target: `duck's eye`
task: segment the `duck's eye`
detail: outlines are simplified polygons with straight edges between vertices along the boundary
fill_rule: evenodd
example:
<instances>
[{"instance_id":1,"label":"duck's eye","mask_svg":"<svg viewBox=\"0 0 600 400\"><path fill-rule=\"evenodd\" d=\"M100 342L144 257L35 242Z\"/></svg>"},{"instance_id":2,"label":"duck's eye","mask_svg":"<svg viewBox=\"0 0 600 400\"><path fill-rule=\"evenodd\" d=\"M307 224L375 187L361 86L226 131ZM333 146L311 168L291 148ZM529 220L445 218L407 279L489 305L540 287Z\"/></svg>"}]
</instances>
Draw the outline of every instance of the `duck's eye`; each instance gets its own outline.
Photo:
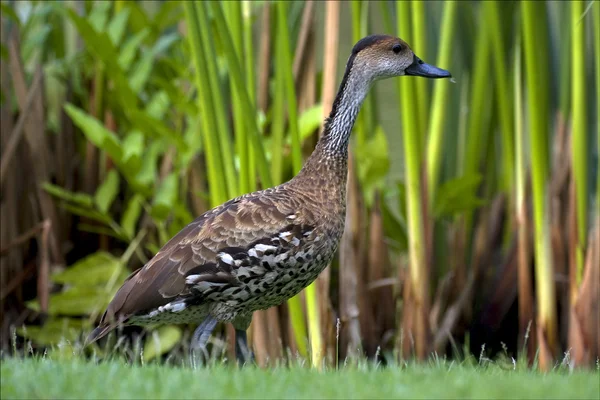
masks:
<instances>
[{"instance_id":1,"label":"duck's eye","mask_svg":"<svg viewBox=\"0 0 600 400\"><path fill-rule=\"evenodd\" d=\"M392 47L392 51L397 54L402 50L402 45L400 44L396 44Z\"/></svg>"}]
</instances>

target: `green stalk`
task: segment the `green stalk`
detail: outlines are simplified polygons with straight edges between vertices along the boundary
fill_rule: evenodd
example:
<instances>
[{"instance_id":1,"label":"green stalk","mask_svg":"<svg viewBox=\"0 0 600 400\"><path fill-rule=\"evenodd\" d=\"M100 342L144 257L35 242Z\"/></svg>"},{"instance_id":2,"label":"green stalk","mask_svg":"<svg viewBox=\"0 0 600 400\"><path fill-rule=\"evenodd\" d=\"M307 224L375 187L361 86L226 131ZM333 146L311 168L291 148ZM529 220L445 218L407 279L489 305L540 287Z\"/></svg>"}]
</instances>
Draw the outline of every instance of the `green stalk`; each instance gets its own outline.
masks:
<instances>
[{"instance_id":1,"label":"green stalk","mask_svg":"<svg viewBox=\"0 0 600 400\"><path fill-rule=\"evenodd\" d=\"M600 5L597 1L592 8L594 8L593 17L594 22L595 42L594 40L595 47L596 81L596 87L597 91L596 100L597 102L596 107L600 106ZM600 205L600 157L598 159L597 171L599 171L597 174L596 190L596 204ZM597 129L597 154L600 154L600 129ZM597 116L596 124L600 124ZM598 210L596 214L598 217Z\"/></svg>"},{"instance_id":2,"label":"green stalk","mask_svg":"<svg viewBox=\"0 0 600 400\"><path fill-rule=\"evenodd\" d=\"M424 0L412 0L412 30L411 45L413 50L424 60L428 60L427 47L427 30L425 22ZM421 132L420 139L420 147L422 150L425 139L424 135L427 131L428 113L429 95L428 91L429 79L419 79L415 81L415 91L417 119L417 132Z\"/></svg>"},{"instance_id":3,"label":"green stalk","mask_svg":"<svg viewBox=\"0 0 600 400\"><path fill-rule=\"evenodd\" d=\"M352 32L352 41L355 43L362 38L361 21L361 9L366 5L360 0L351 0ZM363 111L357 117L354 127L355 138L357 147L362 148L366 141L366 130L365 126L366 122L365 117L366 113Z\"/></svg>"},{"instance_id":4,"label":"green stalk","mask_svg":"<svg viewBox=\"0 0 600 400\"><path fill-rule=\"evenodd\" d=\"M434 88L432 106L432 111L430 115L427 154L428 192L430 204L433 204L439 179L440 168L443 157L441 153L444 139L444 127L446 123L446 112L448 100L448 91L450 83L443 80L439 80L434 83ZM443 68L447 67L451 61L456 15L457 4L456 1L446 1L444 8L441 26L440 41L437 65Z\"/></svg>"},{"instance_id":5,"label":"green stalk","mask_svg":"<svg viewBox=\"0 0 600 400\"><path fill-rule=\"evenodd\" d=\"M277 24L278 34L277 40L280 62L277 68L281 70L282 83L285 90L288 113L288 122L291 139L292 150L292 162L294 174L300 171L302 167L302 157L298 126L297 104L294 79L293 74L293 64L290 47L290 35L288 31L287 6L285 2L277 2L278 20Z\"/></svg>"},{"instance_id":6,"label":"green stalk","mask_svg":"<svg viewBox=\"0 0 600 400\"><path fill-rule=\"evenodd\" d=\"M210 198L211 206L216 206L227 200L227 195L225 191L225 186L221 185L224 180L223 169L221 166L220 153L216 131L212 117L213 113L212 107L208 101L208 96L201 96L201 89L209 86L207 77L206 64L202 53L201 38L200 30L196 8L192 2L185 2L184 7L186 23L188 30L189 42L196 73L195 72L196 85L198 89L198 103L202 121L204 146L207 162L207 169L210 188Z\"/></svg>"},{"instance_id":7,"label":"green stalk","mask_svg":"<svg viewBox=\"0 0 600 400\"><path fill-rule=\"evenodd\" d=\"M277 84L282 90L281 104L285 101L287 105L289 130L291 137L292 165L294 175L302 169L302 157L298 126L297 105L293 72L293 64L290 47L290 34L288 30L287 5L284 1L277 3L277 33L278 71ZM311 349L311 360L314 367L320 368L322 364L322 356L321 351L322 347L318 293L316 289L316 284L313 283L306 288L305 293L308 320L309 338ZM306 334L306 328L300 296L296 296L287 302L292 316L292 326L299 349L301 354L306 354L306 345L304 341ZM272 151L282 154L281 147ZM280 116L285 117L283 109Z\"/></svg>"},{"instance_id":8,"label":"green stalk","mask_svg":"<svg viewBox=\"0 0 600 400\"><path fill-rule=\"evenodd\" d=\"M208 19L203 6L199 3L195 3L200 32L201 41L201 45L204 51L204 61L207 74L208 86L203 87L203 89L208 88L210 95L205 91L201 91L199 86L199 95L203 97L207 97L206 101L212 103L213 116L217 130L215 135L220 147L221 159L225 181L220 184L225 184L227 191L227 198L234 198L238 193L238 188L233 156L234 155L227 118L225 111L218 71L214 55L216 53L212 44L213 40L209 28Z\"/></svg>"},{"instance_id":9,"label":"green stalk","mask_svg":"<svg viewBox=\"0 0 600 400\"><path fill-rule=\"evenodd\" d=\"M276 44L275 55L277 68L275 69L274 94L273 104L271 112L272 116L271 137L271 172L273 181L278 183L282 181L283 177L283 148L285 132L285 122L286 118L285 105L285 91L284 72L281 66L283 62L283 56L281 46L281 40L279 31L279 27L282 23L279 17L279 8L286 5L280 3L276 6L277 10L276 24L278 33L275 40Z\"/></svg>"},{"instance_id":10,"label":"green stalk","mask_svg":"<svg viewBox=\"0 0 600 400\"><path fill-rule=\"evenodd\" d=\"M239 98L236 94L233 85L230 85L231 99L234 117L233 122L235 129L236 147L236 151L239 157L239 193L246 193L251 191L248 145L249 145L245 124ZM244 60L244 43L242 15L242 2L228 2L224 4L228 10L227 17L228 24L234 44L234 48L238 58ZM254 96L250 95L253 104L254 104L253 97ZM249 90L253 89L248 87Z\"/></svg>"},{"instance_id":11,"label":"green stalk","mask_svg":"<svg viewBox=\"0 0 600 400\"><path fill-rule=\"evenodd\" d=\"M547 57L541 58L538 50L541 39L535 26L540 23L540 16L545 13L545 3L525 1L521 3L523 23L524 47L527 82L529 121L529 129L531 136L531 162L534 218L535 270L538 317L538 327L542 329L546 338L548 345L552 352L556 349L557 339L557 325L555 304L556 298L549 232L549 212L548 207L549 197L547 192L549 163L548 156L548 142L546 137L548 130L547 99L544 95L543 86L547 86L548 82L543 80L540 70L547 68L548 61ZM550 365L542 365L542 368L550 368Z\"/></svg>"},{"instance_id":12,"label":"green stalk","mask_svg":"<svg viewBox=\"0 0 600 400\"><path fill-rule=\"evenodd\" d=\"M493 56L495 77L497 88L496 92L501 130L502 130L502 155L503 159L502 164L502 189L507 192L511 192L513 185L515 157L514 158L513 127L511 108L508 90L503 90L498 86L509 86L505 84L510 78L506 67L507 63L505 59L505 46L500 23L500 15L498 9L498 2L494 0L483 3L486 13L485 21L489 24L489 28L491 32L492 56Z\"/></svg>"},{"instance_id":13,"label":"green stalk","mask_svg":"<svg viewBox=\"0 0 600 400\"><path fill-rule=\"evenodd\" d=\"M572 164L575 189L577 221L576 255L577 275L577 283L582 282L585 248L587 241L587 195L588 165L587 112L586 89L585 52L586 45L585 34L585 18L581 19L586 4L582 1L572 1L571 6L571 24L572 34L571 38L572 58L572 130Z\"/></svg>"},{"instance_id":14,"label":"green stalk","mask_svg":"<svg viewBox=\"0 0 600 400\"><path fill-rule=\"evenodd\" d=\"M489 139L489 130L483 128L486 121L485 116L489 114L485 111L485 107L489 107L489 103L492 96L490 81L490 41L491 37L490 27L485 24L480 24L477 34L474 57L473 74L473 86L471 87L470 104L469 106L473 111L469 113L467 125L466 149L464 165L464 174L469 175L479 174L482 157L484 153L483 149ZM473 211L469 211L465 213L465 229L467 238L471 236L473 215Z\"/></svg>"},{"instance_id":15,"label":"green stalk","mask_svg":"<svg viewBox=\"0 0 600 400\"><path fill-rule=\"evenodd\" d=\"M413 290L413 298L416 305L415 316L415 341L417 357L423 359L427 354L426 343L428 332L425 315L428 287L425 260L425 245L424 236L421 183L420 175L421 167L420 135L417 126L417 121L414 117L416 113L416 104L412 101L414 94L413 79L400 79L399 86L405 162L406 197L409 240L410 277ZM409 2L397 1L397 27L399 34L404 30L409 32L410 24Z\"/></svg>"},{"instance_id":16,"label":"green stalk","mask_svg":"<svg viewBox=\"0 0 600 400\"><path fill-rule=\"evenodd\" d=\"M256 109L256 94L255 71L253 46L251 4L247 0L243 2L243 34L244 54L246 77L246 85L253 108ZM255 170L252 160L251 153L251 143L248 139L245 126L243 126L242 131L238 131L237 140L246 144L240 147L239 155L240 159L240 192L244 193L252 191L256 189L256 182L254 178Z\"/></svg>"},{"instance_id":17,"label":"green stalk","mask_svg":"<svg viewBox=\"0 0 600 400\"><path fill-rule=\"evenodd\" d=\"M226 25L220 3L216 2L209 2L206 6L211 8L215 20L215 24L221 40L229 68L230 76L236 89L236 93L241 101L242 110L245 118L248 124L250 135L256 158L259 174L263 187L269 187L273 185L261 140L257 122L256 113L251 101L245 85L240 63L234 50L234 46ZM201 3L203 6L207 3Z\"/></svg>"},{"instance_id":18,"label":"green stalk","mask_svg":"<svg viewBox=\"0 0 600 400\"><path fill-rule=\"evenodd\" d=\"M571 63L567 62L561 62L560 65L559 99L560 105L560 113L565 124L568 121L571 96ZM563 37L570 37L572 27L569 12L570 2L561 2L555 5L561 10L561 14L558 19L560 28L559 34ZM571 42L567 40L561 40L561 44L560 48L561 54L571 54Z\"/></svg>"}]
</instances>

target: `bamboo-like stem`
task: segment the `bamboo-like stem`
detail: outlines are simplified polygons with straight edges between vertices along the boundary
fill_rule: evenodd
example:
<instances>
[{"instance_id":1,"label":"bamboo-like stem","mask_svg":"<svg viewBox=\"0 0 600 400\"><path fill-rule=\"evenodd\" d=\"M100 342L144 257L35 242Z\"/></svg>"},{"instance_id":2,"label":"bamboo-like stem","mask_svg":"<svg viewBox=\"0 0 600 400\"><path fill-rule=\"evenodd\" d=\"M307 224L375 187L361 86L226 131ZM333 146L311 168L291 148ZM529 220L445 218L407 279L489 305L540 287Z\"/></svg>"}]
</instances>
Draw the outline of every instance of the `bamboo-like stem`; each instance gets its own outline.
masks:
<instances>
[{"instance_id":1,"label":"bamboo-like stem","mask_svg":"<svg viewBox=\"0 0 600 400\"><path fill-rule=\"evenodd\" d=\"M515 141L515 196L515 205L518 242L518 296L519 318L519 335L518 339L519 349L524 351L523 356L527 358L528 363L532 362L535 350L535 335L531 335L526 339L528 329L534 321L532 291L530 267L529 222L525 192L526 186L526 164L524 149L523 117L522 61L520 40L518 38L514 52L514 77ZM527 344L527 349L522 348Z\"/></svg>"},{"instance_id":2,"label":"bamboo-like stem","mask_svg":"<svg viewBox=\"0 0 600 400\"><path fill-rule=\"evenodd\" d=\"M496 92L496 98L498 107L501 131L502 145L502 164L501 189L509 194L513 187L514 171L514 166L515 162L514 158L513 129L512 117L508 92L499 88ZM484 21L488 22L491 33L492 56L494 61L494 68L496 84L503 86L510 77L507 70L505 56L505 47L500 22L500 16L498 8L498 1L486 1L482 4L486 10Z\"/></svg>"},{"instance_id":3,"label":"bamboo-like stem","mask_svg":"<svg viewBox=\"0 0 600 400\"><path fill-rule=\"evenodd\" d=\"M235 172L233 157L233 147L231 143L230 132L224 106L223 96L221 90L215 58L211 56L215 51L212 44L213 42L211 35L208 29L208 19L203 6L199 3L195 3L202 48L204 56L203 58L207 74L208 86L202 87L198 86L198 96L202 97L206 97L205 101L212 104L212 116L203 115L204 118L212 118L214 122L214 126L217 130L214 136L219 145L219 149L224 176L224 180L221 185L225 184L227 191L227 197L224 201L237 195L238 193L237 176ZM211 95L207 96L206 88ZM236 128L243 130L241 127ZM201 91L201 88L206 89Z\"/></svg>"},{"instance_id":4,"label":"bamboo-like stem","mask_svg":"<svg viewBox=\"0 0 600 400\"><path fill-rule=\"evenodd\" d=\"M210 7L213 16L215 20L215 24L223 46L224 53L228 63L230 76L236 89L236 93L241 101L242 110L247 120L251 140L256 158L259 174L263 187L268 187L273 186L263 146L260 140L260 135L256 115L248 94L241 69L240 63L235 53L231 37L227 29L220 3L214 2L200 5Z\"/></svg>"},{"instance_id":5,"label":"bamboo-like stem","mask_svg":"<svg viewBox=\"0 0 600 400\"><path fill-rule=\"evenodd\" d=\"M296 96L293 72L293 63L288 28L288 24L285 1L277 4L278 14L278 20L277 24L278 30L278 44L280 49L282 62L278 67L283 70L282 78L285 90L287 107L289 116L288 122L291 139L293 174L298 173L302 167L302 157L298 126L298 117Z\"/></svg>"},{"instance_id":6,"label":"bamboo-like stem","mask_svg":"<svg viewBox=\"0 0 600 400\"><path fill-rule=\"evenodd\" d=\"M428 61L427 44L427 31L425 21L424 0L412 0L412 5L411 9L412 15L412 23L411 48L423 59ZM429 92L428 92L430 81L426 79L415 80L415 89L417 120L417 132L421 132L420 141L420 147L422 150L425 139L424 133L427 132L428 118Z\"/></svg>"},{"instance_id":7,"label":"bamboo-like stem","mask_svg":"<svg viewBox=\"0 0 600 400\"><path fill-rule=\"evenodd\" d=\"M528 95L529 129L531 133L531 151L534 224L534 229L537 306L538 311L537 320L537 329L541 334L540 338L546 342L539 344L549 351L547 355L540 358L540 366L544 371L552 368L552 357L557 345L557 324L555 304L556 298L554 279L554 271L551 253L549 232L548 157L547 140L545 136L548 132L547 109L547 100L541 87L549 83L543 80L539 70L545 68L548 61L540 57L538 49L540 39L537 34L536 29L540 15L544 13L545 4L526 1L521 3L523 22L524 44Z\"/></svg>"},{"instance_id":8,"label":"bamboo-like stem","mask_svg":"<svg viewBox=\"0 0 600 400\"><path fill-rule=\"evenodd\" d=\"M443 158L441 152L443 146L444 136L444 128L446 121L446 105L448 101L448 90L450 83L443 80L439 80L434 83L434 88L432 106L432 111L430 117L427 150L428 193L430 205L434 201L439 178L441 162ZM453 0L445 3L441 27L440 40L440 50L437 61L437 66L446 66L450 63L452 52L456 16L457 2Z\"/></svg>"},{"instance_id":9,"label":"bamboo-like stem","mask_svg":"<svg viewBox=\"0 0 600 400\"><path fill-rule=\"evenodd\" d=\"M426 248L425 243L423 214L425 205L422 200L421 181L421 160L420 137L416 118L416 106L413 101L414 87L409 79L402 79L399 83L399 91L401 99L401 115L402 119L406 182L406 195L409 243L410 275L413 298L415 322L415 338L416 356L422 360L427 356L429 344L428 339L428 280L425 253ZM398 12L397 19L397 27L400 37L402 31L409 31L410 25L408 3L397 1L397 8Z\"/></svg>"},{"instance_id":10,"label":"bamboo-like stem","mask_svg":"<svg viewBox=\"0 0 600 400\"><path fill-rule=\"evenodd\" d=\"M587 111L585 57L586 46L585 33L586 19L582 17L585 5L584 1L571 1L571 34L572 90L571 94L572 114L572 163L576 203L576 252L575 257L577 270L576 279L576 284L580 284L583 273L585 246L587 242L587 231L588 157ZM571 300L575 299L576 293L571 293Z\"/></svg>"},{"instance_id":11,"label":"bamboo-like stem","mask_svg":"<svg viewBox=\"0 0 600 400\"><path fill-rule=\"evenodd\" d=\"M593 9L593 24L595 34L594 37L596 76L596 96L597 102L600 102L600 2L595 2ZM597 173L596 192L596 204L600 204L600 172ZM600 129L597 130L597 154L600 154ZM600 156L598 159L597 171L600 171ZM596 123L600 125L600 121L597 115ZM600 227L598 227L597 231L600 236ZM599 211L596 215L598 217L600 213Z\"/></svg>"},{"instance_id":12,"label":"bamboo-like stem","mask_svg":"<svg viewBox=\"0 0 600 400\"><path fill-rule=\"evenodd\" d=\"M212 113L212 109L206 101L206 96L199 96L198 99L199 108L202 116L204 146L207 162L207 170L209 179L210 191L210 202L213 207L227 200L227 195L225 191L225 187L221 184L224 179L221 166L220 157L220 152L213 121L211 117ZM196 71L195 76L196 80L196 84L198 88L208 87L206 65L201 46L201 36L195 4L187 1L184 5L185 15L193 61Z\"/></svg>"}]
</instances>

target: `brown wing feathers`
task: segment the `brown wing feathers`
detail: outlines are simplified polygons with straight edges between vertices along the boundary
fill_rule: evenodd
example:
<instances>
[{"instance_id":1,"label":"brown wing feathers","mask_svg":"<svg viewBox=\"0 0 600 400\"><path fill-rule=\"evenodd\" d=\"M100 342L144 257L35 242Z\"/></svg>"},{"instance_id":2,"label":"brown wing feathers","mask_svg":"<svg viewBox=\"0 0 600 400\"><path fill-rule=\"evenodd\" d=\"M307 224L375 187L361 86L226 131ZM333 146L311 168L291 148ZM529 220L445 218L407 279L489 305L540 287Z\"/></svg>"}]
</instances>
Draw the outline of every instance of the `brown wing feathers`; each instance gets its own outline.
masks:
<instances>
[{"instance_id":1,"label":"brown wing feathers","mask_svg":"<svg viewBox=\"0 0 600 400\"><path fill-rule=\"evenodd\" d=\"M309 227L301 227L298 221L289 218L294 210L288 207L283 207L273 199L266 199L249 195L228 202L221 206L207 212L188 225L167 243L146 265L131 276L118 291L102 318L99 327L93 331L87 341L95 341L131 316L151 310L170 302L176 297L193 295L189 289L201 288L204 281L208 285L228 284L233 285L239 283L233 271L234 266L248 265L257 254L249 254L249 249L259 244L274 245L273 239L283 246L294 237L301 237Z\"/></svg>"}]
</instances>

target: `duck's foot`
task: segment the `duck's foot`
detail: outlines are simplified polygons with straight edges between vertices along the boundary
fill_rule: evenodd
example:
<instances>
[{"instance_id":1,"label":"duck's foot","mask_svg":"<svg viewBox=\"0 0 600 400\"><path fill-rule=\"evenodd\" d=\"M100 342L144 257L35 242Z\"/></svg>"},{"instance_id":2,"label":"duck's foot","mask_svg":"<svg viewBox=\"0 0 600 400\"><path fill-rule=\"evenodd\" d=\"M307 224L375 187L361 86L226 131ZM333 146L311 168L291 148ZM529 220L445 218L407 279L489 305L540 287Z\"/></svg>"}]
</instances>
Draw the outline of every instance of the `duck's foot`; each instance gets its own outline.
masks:
<instances>
[{"instance_id":1,"label":"duck's foot","mask_svg":"<svg viewBox=\"0 0 600 400\"><path fill-rule=\"evenodd\" d=\"M236 358L241 367L243 364L249 364L254 363L254 356L249 347L247 343L247 337L246 330L242 330L236 329L235 333L236 335Z\"/></svg>"},{"instance_id":2,"label":"duck's foot","mask_svg":"<svg viewBox=\"0 0 600 400\"><path fill-rule=\"evenodd\" d=\"M202 357L198 357L207 361L209 356L206 347L206 345L218 321L213 317L209 316L197 327L193 334L191 342L190 351L190 361L192 368L196 368L197 364L196 363L199 351L202 353Z\"/></svg>"}]
</instances>

